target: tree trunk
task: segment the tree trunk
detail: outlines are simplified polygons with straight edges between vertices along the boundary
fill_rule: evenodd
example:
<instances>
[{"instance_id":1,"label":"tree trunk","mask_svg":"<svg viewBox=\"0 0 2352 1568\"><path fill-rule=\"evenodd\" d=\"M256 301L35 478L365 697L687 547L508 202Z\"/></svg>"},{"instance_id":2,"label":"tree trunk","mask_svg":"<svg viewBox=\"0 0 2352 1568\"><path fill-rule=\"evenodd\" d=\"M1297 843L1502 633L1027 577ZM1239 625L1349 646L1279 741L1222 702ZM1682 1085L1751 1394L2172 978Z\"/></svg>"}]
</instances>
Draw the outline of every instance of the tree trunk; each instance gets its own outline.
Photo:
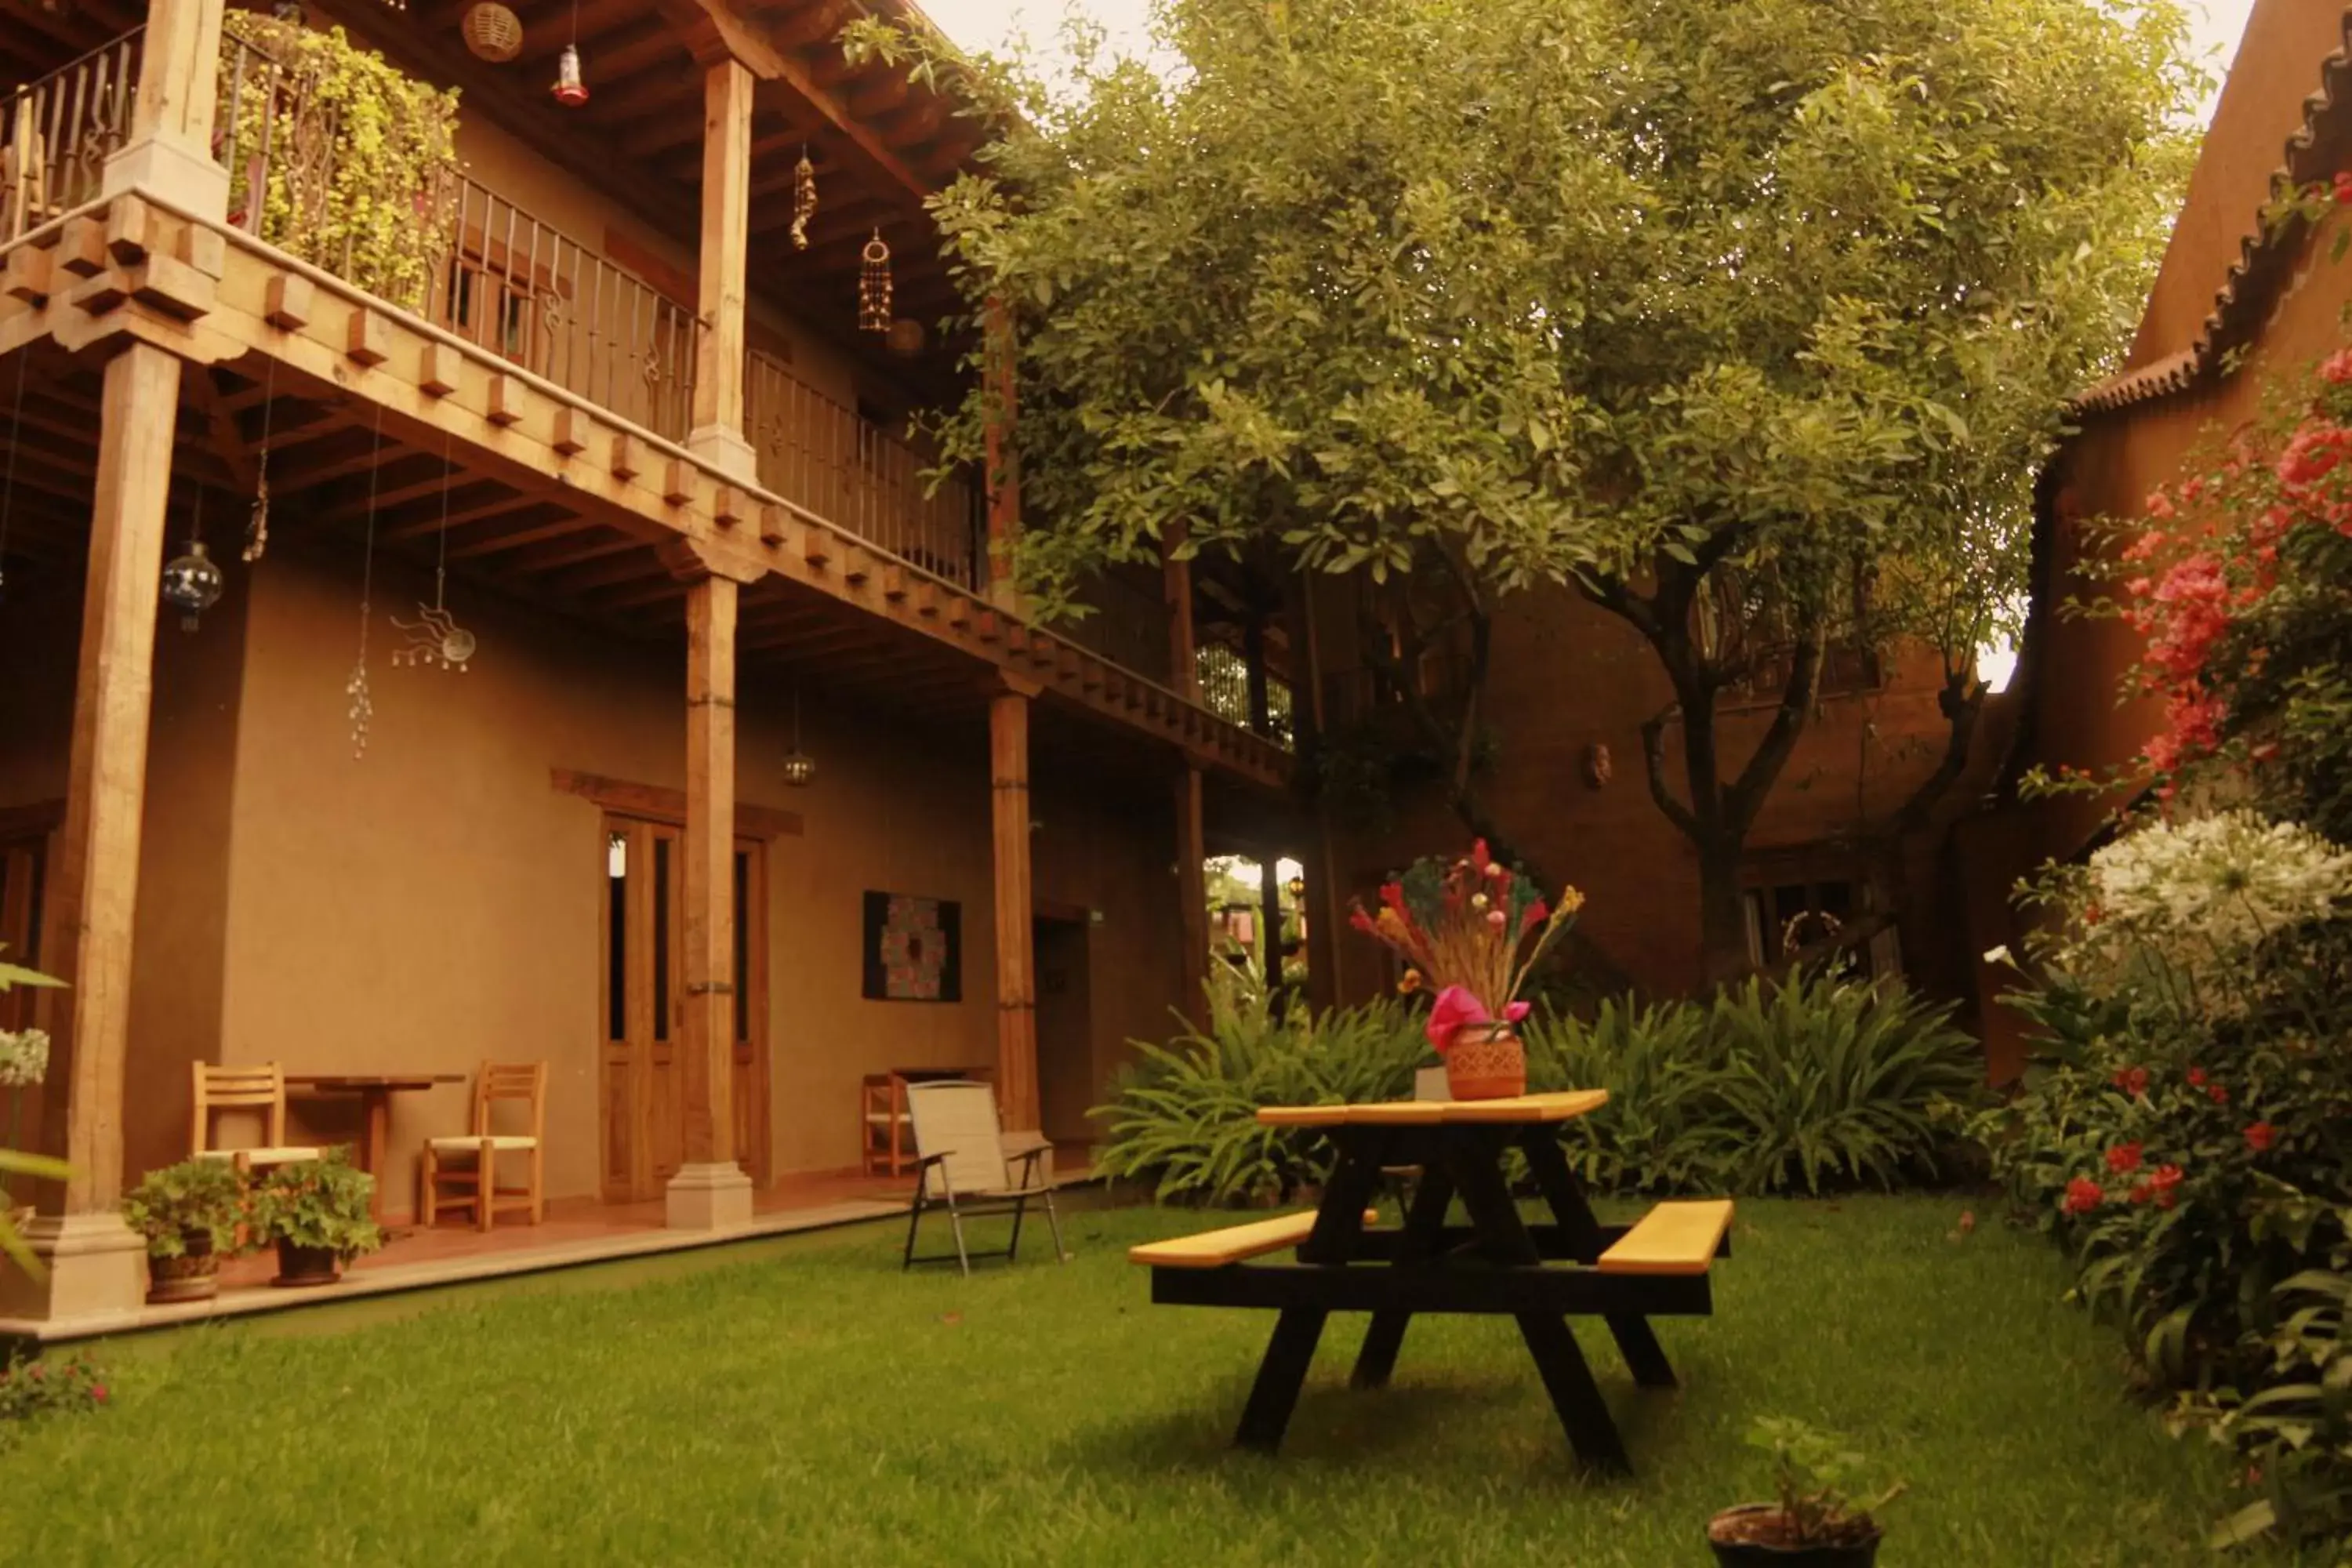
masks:
<instances>
[{"instance_id":1,"label":"tree trunk","mask_svg":"<svg viewBox=\"0 0 2352 1568\"><path fill-rule=\"evenodd\" d=\"M1751 968L1743 888L1740 877L1740 841L1736 837L1700 846L1701 960L1704 983L1712 989L1746 973Z\"/></svg>"}]
</instances>

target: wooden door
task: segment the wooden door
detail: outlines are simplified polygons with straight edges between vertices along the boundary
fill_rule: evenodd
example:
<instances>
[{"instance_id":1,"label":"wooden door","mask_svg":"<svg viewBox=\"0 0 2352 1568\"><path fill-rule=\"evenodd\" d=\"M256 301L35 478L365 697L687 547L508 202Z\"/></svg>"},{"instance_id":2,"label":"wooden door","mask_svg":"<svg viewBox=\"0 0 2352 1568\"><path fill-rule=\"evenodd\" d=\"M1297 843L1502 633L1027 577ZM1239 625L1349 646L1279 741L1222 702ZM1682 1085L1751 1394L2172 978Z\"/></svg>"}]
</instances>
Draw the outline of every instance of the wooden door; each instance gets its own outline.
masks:
<instances>
[{"instance_id":1,"label":"wooden door","mask_svg":"<svg viewBox=\"0 0 2352 1568\"><path fill-rule=\"evenodd\" d=\"M0 840L0 960L39 970L43 958L40 924L44 894L47 836L43 834ZM0 994L0 1029L14 1031L33 1025L37 991L30 987Z\"/></svg>"},{"instance_id":2,"label":"wooden door","mask_svg":"<svg viewBox=\"0 0 2352 1568\"><path fill-rule=\"evenodd\" d=\"M600 1074L601 1192L607 1202L645 1201L659 1197L683 1159L684 1113L678 1056L684 1035L685 1005L682 957L683 829L676 824L608 815L604 826L606 889L603 914L602 1017L605 1036ZM733 1100L737 1156L757 1182L766 1182L768 1154L764 844L740 839L735 860L736 924Z\"/></svg>"}]
</instances>

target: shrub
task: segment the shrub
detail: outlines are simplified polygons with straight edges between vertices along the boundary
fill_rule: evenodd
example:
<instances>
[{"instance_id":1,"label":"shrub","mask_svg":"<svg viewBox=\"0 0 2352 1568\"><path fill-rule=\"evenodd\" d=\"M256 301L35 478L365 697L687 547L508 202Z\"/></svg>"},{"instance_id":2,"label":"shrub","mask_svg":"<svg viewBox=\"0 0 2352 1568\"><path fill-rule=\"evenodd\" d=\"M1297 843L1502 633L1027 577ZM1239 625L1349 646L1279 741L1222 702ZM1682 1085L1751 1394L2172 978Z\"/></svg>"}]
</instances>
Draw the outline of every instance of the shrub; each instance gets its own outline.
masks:
<instances>
[{"instance_id":1,"label":"shrub","mask_svg":"<svg viewBox=\"0 0 2352 1568\"><path fill-rule=\"evenodd\" d=\"M1343 1102L1407 1097L1415 1068L1430 1058L1417 1018L1402 1005L1382 1002L1313 1015L1302 1005L1279 1017L1265 991L1239 970L1217 964L1206 987L1207 1026L1187 1029L1165 1046L1131 1041L1140 1059L1121 1072L1108 1103L1090 1112L1108 1125L1096 1163L1105 1174L1152 1181L1159 1199L1220 1205L1288 1201L1299 1187L1326 1179L1333 1157L1321 1138L1297 1130L1260 1127L1254 1116L1259 1106Z\"/></svg>"},{"instance_id":2,"label":"shrub","mask_svg":"<svg viewBox=\"0 0 2352 1568\"><path fill-rule=\"evenodd\" d=\"M1583 1179L1598 1189L1643 1192L1707 1191L1754 1194L1852 1184L1888 1186L1941 1170L1937 1105L1968 1101L1981 1092L1983 1058L1975 1042L1950 1024L1948 1007L1928 1005L1898 984L1874 985L1828 971L1800 974L1776 985L1756 978L1701 1003L1603 1003L1591 1022L1549 1019L1528 1032L1532 1088L1601 1087L1612 1094L1606 1111L1569 1124L1565 1146Z\"/></svg>"},{"instance_id":3,"label":"shrub","mask_svg":"<svg viewBox=\"0 0 2352 1568\"><path fill-rule=\"evenodd\" d=\"M194 1159L152 1171L122 1198L124 1221L146 1240L151 1257L168 1258L184 1256L191 1234L209 1235L214 1251L225 1255L232 1251L247 1209L247 1184L241 1173L226 1160Z\"/></svg>"},{"instance_id":4,"label":"shrub","mask_svg":"<svg viewBox=\"0 0 2352 1568\"><path fill-rule=\"evenodd\" d=\"M5 1442L8 1428L6 1423L22 1421L54 1413L79 1413L106 1405L110 1395L100 1373L82 1355L56 1357L22 1357L0 1363L0 1442Z\"/></svg>"},{"instance_id":5,"label":"shrub","mask_svg":"<svg viewBox=\"0 0 2352 1568\"><path fill-rule=\"evenodd\" d=\"M374 1177L350 1163L347 1151L337 1149L322 1159L277 1164L254 1182L252 1191L254 1223L262 1237L299 1247L328 1249L345 1258L382 1247L382 1234L370 1215Z\"/></svg>"}]
</instances>

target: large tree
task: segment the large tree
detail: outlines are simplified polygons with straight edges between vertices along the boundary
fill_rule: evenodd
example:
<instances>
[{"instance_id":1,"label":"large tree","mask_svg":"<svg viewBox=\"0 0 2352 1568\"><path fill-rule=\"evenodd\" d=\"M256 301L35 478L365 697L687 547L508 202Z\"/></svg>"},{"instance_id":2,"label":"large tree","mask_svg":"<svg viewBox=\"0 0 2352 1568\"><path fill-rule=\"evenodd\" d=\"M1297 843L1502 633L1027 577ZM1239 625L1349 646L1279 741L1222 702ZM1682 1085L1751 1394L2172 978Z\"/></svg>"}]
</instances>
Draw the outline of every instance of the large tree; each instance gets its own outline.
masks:
<instances>
[{"instance_id":1,"label":"large tree","mask_svg":"<svg viewBox=\"0 0 2352 1568\"><path fill-rule=\"evenodd\" d=\"M1049 609L1110 563L1156 558L1163 541L1443 590L1473 678L1448 704L1403 694L1428 742L1450 759L1448 800L1466 822L1503 837L1478 793L1479 678L1496 604L1536 583L1571 584L1653 648L1673 696L1644 732L1650 791L1697 852L1709 973L1744 961L1738 865L1746 837L1818 705L1822 662L1843 642L1925 642L1944 653L1952 749L1897 825L1916 820L1958 771L1983 694L1973 656L2021 607L2032 473L2057 433L2063 400L2116 357L2137 314L2187 161L2182 112L2199 88L2171 0L1160 0L1154 19L1171 72L1088 51L1053 91L1014 63L950 61L878 25L852 30L850 47L913 53L922 69L961 73L1000 128L986 163L933 203L974 323L992 314L971 399L944 422L950 453L976 459L987 447L1010 369L1025 520L1015 566ZM1727 689L1778 692L1761 737L1731 756L1717 714Z\"/></svg>"}]
</instances>

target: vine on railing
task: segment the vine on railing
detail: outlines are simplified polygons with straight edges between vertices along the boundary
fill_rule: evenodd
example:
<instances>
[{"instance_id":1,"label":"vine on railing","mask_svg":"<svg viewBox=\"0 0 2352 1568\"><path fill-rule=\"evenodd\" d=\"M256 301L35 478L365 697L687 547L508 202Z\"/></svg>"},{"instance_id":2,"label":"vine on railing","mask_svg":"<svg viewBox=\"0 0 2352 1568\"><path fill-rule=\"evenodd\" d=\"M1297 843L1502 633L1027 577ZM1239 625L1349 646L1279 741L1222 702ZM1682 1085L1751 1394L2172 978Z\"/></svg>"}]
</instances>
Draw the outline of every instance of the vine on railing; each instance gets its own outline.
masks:
<instances>
[{"instance_id":1,"label":"vine on railing","mask_svg":"<svg viewBox=\"0 0 2352 1568\"><path fill-rule=\"evenodd\" d=\"M320 31L247 11L226 16L215 154L230 169L230 221L273 246L329 270L394 305L416 309L447 253L458 170L456 144L457 95L415 81L374 53L353 46L340 27Z\"/></svg>"}]
</instances>

